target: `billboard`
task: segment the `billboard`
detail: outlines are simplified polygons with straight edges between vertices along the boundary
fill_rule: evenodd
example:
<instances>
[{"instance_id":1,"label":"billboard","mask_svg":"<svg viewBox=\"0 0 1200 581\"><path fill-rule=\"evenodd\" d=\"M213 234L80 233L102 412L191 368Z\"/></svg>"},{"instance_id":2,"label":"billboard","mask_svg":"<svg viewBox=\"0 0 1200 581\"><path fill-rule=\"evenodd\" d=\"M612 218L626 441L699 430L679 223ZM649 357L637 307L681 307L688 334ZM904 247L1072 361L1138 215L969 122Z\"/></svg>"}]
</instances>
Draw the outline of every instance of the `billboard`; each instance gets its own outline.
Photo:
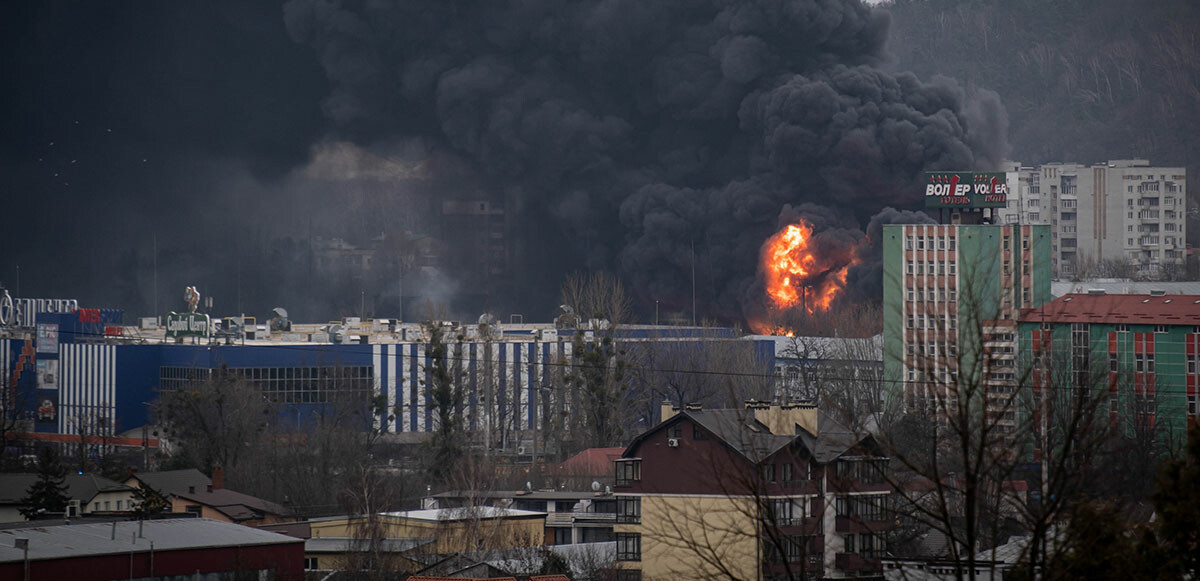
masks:
<instances>
[{"instance_id":1,"label":"billboard","mask_svg":"<svg viewBox=\"0 0 1200 581\"><path fill-rule=\"evenodd\" d=\"M925 208L1002 208L1006 206L1008 190L1005 172L926 172Z\"/></svg>"},{"instance_id":2,"label":"billboard","mask_svg":"<svg viewBox=\"0 0 1200 581\"><path fill-rule=\"evenodd\" d=\"M197 313L177 313L171 312L167 317L165 333L167 337L209 337L211 328L209 315Z\"/></svg>"},{"instance_id":3,"label":"billboard","mask_svg":"<svg viewBox=\"0 0 1200 581\"><path fill-rule=\"evenodd\" d=\"M59 325L51 323L46 323L36 325L37 346L36 353L53 354L58 353L59 339Z\"/></svg>"},{"instance_id":4,"label":"billboard","mask_svg":"<svg viewBox=\"0 0 1200 581\"><path fill-rule=\"evenodd\" d=\"M39 389L43 389L54 390L58 389L58 360L41 358L37 360L37 381Z\"/></svg>"}]
</instances>

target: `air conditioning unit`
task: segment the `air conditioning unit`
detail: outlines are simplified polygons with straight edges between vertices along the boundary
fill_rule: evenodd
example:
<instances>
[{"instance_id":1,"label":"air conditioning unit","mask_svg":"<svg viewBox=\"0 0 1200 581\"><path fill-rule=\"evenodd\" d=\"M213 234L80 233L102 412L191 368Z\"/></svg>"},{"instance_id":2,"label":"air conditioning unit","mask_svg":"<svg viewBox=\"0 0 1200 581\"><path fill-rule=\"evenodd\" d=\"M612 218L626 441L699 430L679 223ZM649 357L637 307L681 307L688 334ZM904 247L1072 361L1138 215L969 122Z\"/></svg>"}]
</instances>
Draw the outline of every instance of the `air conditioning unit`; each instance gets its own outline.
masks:
<instances>
[{"instance_id":1,"label":"air conditioning unit","mask_svg":"<svg viewBox=\"0 0 1200 581\"><path fill-rule=\"evenodd\" d=\"M679 447L679 439L675 438L669 438L667 443L668 447L675 448Z\"/></svg>"}]
</instances>

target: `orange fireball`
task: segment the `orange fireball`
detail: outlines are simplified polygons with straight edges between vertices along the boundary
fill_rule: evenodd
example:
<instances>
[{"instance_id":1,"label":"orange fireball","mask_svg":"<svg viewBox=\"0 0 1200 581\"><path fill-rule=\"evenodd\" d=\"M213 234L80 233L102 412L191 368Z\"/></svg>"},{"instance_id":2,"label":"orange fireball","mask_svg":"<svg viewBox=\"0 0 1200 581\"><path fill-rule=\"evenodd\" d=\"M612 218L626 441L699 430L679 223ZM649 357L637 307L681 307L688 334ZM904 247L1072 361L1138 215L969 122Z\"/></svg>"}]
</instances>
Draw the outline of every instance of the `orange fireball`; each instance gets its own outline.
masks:
<instances>
[{"instance_id":1,"label":"orange fireball","mask_svg":"<svg viewBox=\"0 0 1200 581\"><path fill-rule=\"evenodd\" d=\"M762 269L766 285L766 290L771 302L776 308L785 309L801 306L811 313L828 310L837 294L844 288L848 270L852 263L826 264L815 254L810 246L813 227L802 221L796 224L790 224L767 240L762 253Z\"/></svg>"}]
</instances>

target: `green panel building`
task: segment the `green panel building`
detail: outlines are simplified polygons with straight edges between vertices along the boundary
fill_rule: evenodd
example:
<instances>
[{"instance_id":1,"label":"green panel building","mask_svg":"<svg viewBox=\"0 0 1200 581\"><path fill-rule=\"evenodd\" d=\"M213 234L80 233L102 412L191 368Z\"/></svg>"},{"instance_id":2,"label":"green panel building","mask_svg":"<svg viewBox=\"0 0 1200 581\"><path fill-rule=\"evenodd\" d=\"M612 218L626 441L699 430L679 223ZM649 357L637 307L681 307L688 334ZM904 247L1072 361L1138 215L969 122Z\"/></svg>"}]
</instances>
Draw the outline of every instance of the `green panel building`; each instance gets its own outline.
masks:
<instances>
[{"instance_id":1,"label":"green panel building","mask_svg":"<svg viewBox=\"0 0 1200 581\"><path fill-rule=\"evenodd\" d=\"M1126 435L1147 438L1159 452L1177 451L1186 439L1186 425L1196 420L1200 405L1197 394L1200 351L1200 295L1110 295L1097 291L1086 294L1069 294L1020 316L1021 367L1031 370L1029 390L1048 388L1050 393L1081 389L1108 390L1107 412L1110 424L1121 429Z\"/></svg>"},{"instance_id":2,"label":"green panel building","mask_svg":"<svg viewBox=\"0 0 1200 581\"><path fill-rule=\"evenodd\" d=\"M1051 299L1050 226L1037 225L910 224L885 226L883 234L884 274L884 370L891 403L911 412L930 408L964 372L974 381L996 387L995 394L1012 394L1016 384L1017 322L1020 312L1046 304ZM1015 419L1006 425L1015 427Z\"/></svg>"}]
</instances>

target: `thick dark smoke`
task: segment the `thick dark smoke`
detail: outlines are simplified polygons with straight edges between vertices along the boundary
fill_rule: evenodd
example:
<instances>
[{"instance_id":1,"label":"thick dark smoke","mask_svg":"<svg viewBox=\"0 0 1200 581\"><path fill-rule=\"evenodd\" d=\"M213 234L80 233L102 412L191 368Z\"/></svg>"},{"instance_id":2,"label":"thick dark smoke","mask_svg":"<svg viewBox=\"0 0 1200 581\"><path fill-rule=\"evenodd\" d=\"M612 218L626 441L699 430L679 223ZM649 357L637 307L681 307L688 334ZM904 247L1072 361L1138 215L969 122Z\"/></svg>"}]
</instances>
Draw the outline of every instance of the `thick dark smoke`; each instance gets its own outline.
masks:
<instances>
[{"instance_id":1,"label":"thick dark smoke","mask_svg":"<svg viewBox=\"0 0 1200 581\"><path fill-rule=\"evenodd\" d=\"M739 318L745 306L759 301L754 273L759 246L778 227L781 209L791 203L853 240L852 230L884 207L917 204L921 171L991 167L1005 154L1005 115L994 94L967 91L945 78L926 83L909 74L891 74L879 68L888 27L888 14L852 0L636 0L412 1L400 3L341 3L324 0L290 0L284 10L292 37L314 49L332 85L323 108L340 133L368 144L416 134L471 162L492 189L519 207L530 241L521 267L544 275L529 278L549 285L566 268L617 268L643 299L685 308L690 300L694 271L705 313ZM855 295L867 295L879 286L867 272L854 272Z\"/></svg>"},{"instance_id":2,"label":"thick dark smoke","mask_svg":"<svg viewBox=\"0 0 1200 581\"><path fill-rule=\"evenodd\" d=\"M125 307L138 315L180 307L183 286L197 284L223 314L238 310L265 316L273 306L284 305L300 320L325 320L361 310L392 316L403 288L407 315L421 316L412 295L450 303L454 316L476 316L481 308L548 320L564 273L603 268L619 274L641 299L641 309L690 313L694 292L700 316L739 320L762 299L755 274L760 246L786 219L786 205L812 218L821 240L847 240L881 208L915 206L923 170L992 168L1004 153L1005 116L993 94L963 89L952 81L883 72L888 14L851 0L408 0L401 2L290 0L283 7L223 0L205 3L127 3L99 8L52 2L19 4L0 25L0 44L11 57L0 66L14 88L0 97L5 130L0 146L5 241L0 250L0 280L14 288L18 263L24 296L75 297L90 305ZM482 201L502 206L507 256L492 258L505 274L493 287L459 275L480 270L481 241L494 232L444 215L445 201ZM383 233L389 249L369 280L322 276L313 240L340 237L362 248L377 243ZM413 266L401 276L400 259L415 254L441 258L441 274ZM877 285L868 273L853 273L852 295L869 297Z\"/></svg>"}]
</instances>

